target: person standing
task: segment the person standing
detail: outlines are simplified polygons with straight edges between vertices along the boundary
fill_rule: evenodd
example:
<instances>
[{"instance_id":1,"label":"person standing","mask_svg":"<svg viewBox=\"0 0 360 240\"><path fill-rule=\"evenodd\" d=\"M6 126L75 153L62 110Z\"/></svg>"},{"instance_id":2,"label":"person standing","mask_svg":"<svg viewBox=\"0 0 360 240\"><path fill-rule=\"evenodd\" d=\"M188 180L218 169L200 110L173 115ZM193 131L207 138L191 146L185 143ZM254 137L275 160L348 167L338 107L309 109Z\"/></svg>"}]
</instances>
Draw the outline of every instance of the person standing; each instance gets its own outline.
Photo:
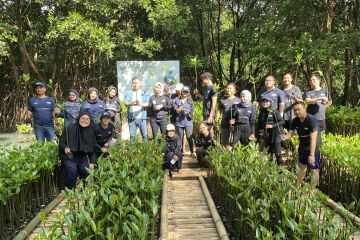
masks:
<instances>
[{"instance_id":1,"label":"person standing","mask_svg":"<svg viewBox=\"0 0 360 240\"><path fill-rule=\"evenodd\" d=\"M236 91L236 87L234 83L231 83L227 85L226 89L227 97L224 98L220 100L219 109L219 111L217 111L216 118L217 120L222 114L221 127L221 145L227 148L230 146L229 139L230 141L230 133L234 134L233 128L233 124L230 123L231 118L233 114L232 113L234 109L233 106L238 104L240 103L240 99L239 98L235 96Z\"/></svg>"},{"instance_id":2,"label":"person standing","mask_svg":"<svg viewBox=\"0 0 360 240\"><path fill-rule=\"evenodd\" d=\"M293 109L295 116L291 123L290 127L290 131L286 134L281 135L281 140L285 141L285 140L289 139L294 135L296 130L299 138L298 157L300 171L298 172L297 181L297 186L301 186L307 170L309 168L311 172L311 183L313 187L316 187L319 181L319 167L320 155L321 137L321 133L319 130L318 120L313 116L311 114L307 113L304 102L298 101L293 104Z\"/></svg>"},{"instance_id":3,"label":"person standing","mask_svg":"<svg viewBox=\"0 0 360 240\"><path fill-rule=\"evenodd\" d=\"M202 116L203 114L203 119L207 124L212 125L214 120L216 107L217 99L217 94L215 91L213 83L213 76L210 72L206 72L201 75L202 82L204 87L203 91L203 95L199 93L198 89L194 89L194 94L198 97L203 100L203 109Z\"/></svg>"},{"instance_id":4,"label":"person standing","mask_svg":"<svg viewBox=\"0 0 360 240\"><path fill-rule=\"evenodd\" d=\"M55 133L54 120L57 121L55 117L55 103L54 99L46 95L46 87L45 83L41 82L37 82L35 85L36 96L31 98L28 103L28 114L30 118L33 118L33 126L36 138L38 141L43 142L46 140L49 141L53 141L55 137Z\"/></svg>"},{"instance_id":5,"label":"person standing","mask_svg":"<svg viewBox=\"0 0 360 240\"><path fill-rule=\"evenodd\" d=\"M141 82L139 77L132 77L132 90L125 93L124 100L125 105L128 109L128 121L129 125L130 137L132 140L136 135L137 129L139 128L144 141L147 140L147 126L146 128L147 113L146 108L148 107L149 97L146 91L141 89Z\"/></svg>"},{"instance_id":6,"label":"person standing","mask_svg":"<svg viewBox=\"0 0 360 240\"><path fill-rule=\"evenodd\" d=\"M86 111L87 112L88 112L91 119L94 123L98 122L100 117L102 113L105 109L105 104L99 98L99 93L97 89L93 87L91 87L88 89L88 93L87 98L82 104L80 110L82 112Z\"/></svg>"},{"instance_id":7,"label":"person standing","mask_svg":"<svg viewBox=\"0 0 360 240\"><path fill-rule=\"evenodd\" d=\"M64 118L64 126L67 127L72 124L76 122L80 112L81 104L78 91L72 88L68 90L68 94L67 99L64 104L64 109L62 110L55 108L56 116L59 117Z\"/></svg>"},{"instance_id":8,"label":"person standing","mask_svg":"<svg viewBox=\"0 0 360 240\"><path fill-rule=\"evenodd\" d=\"M172 102L168 95L164 94L163 84L161 82L157 82L154 87L154 93L155 94L150 97L148 106L149 110L150 119L150 123L152 130L153 138L155 138L158 132L159 128L162 135L166 135L167 118L169 110L172 109Z\"/></svg>"},{"instance_id":9,"label":"person standing","mask_svg":"<svg viewBox=\"0 0 360 240\"><path fill-rule=\"evenodd\" d=\"M285 106L285 96L283 91L276 87L275 86L275 79L273 75L268 75L265 79L265 83L264 88L261 88L258 93L257 96L258 97L257 101L260 105L263 97L267 98L271 100L271 107L274 111L278 110L281 116L283 117Z\"/></svg>"},{"instance_id":10,"label":"person standing","mask_svg":"<svg viewBox=\"0 0 360 240\"><path fill-rule=\"evenodd\" d=\"M297 101L302 101L302 97L300 88L294 85L292 85L292 75L289 73L287 73L283 75L283 83L281 87L279 89L283 91L285 95L285 102L284 117L283 117L285 122L284 126L288 131L289 129L291 120L295 117L295 116L292 109L293 103Z\"/></svg>"},{"instance_id":11,"label":"person standing","mask_svg":"<svg viewBox=\"0 0 360 240\"><path fill-rule=\"evenodd\" d=\"M175 86L175 93L171 94L171 100L173 100L177 97L180 97L181 95L181 90L183 89L184 85L181 83L177 83ZM175 124L176 122L176 116L177 116L176 112L173 107L170 111L170 123Z\"/></svg>"},{"instance_id":12,"label":"person standing","mask_svg":"<svg viewBox=\"0 0 360 240\"><path fill-rule=\"evenodd\" d=\"M184 137L185 133L186 133L187 142L188 142L191 153L190 157L196 157L194 150L194 145L192 137L193 129L193 123L192 119L194 112L194 104L191 98L190 93L190 88L186 86L184 86L181 93L181 96L176 98L173 103L173 106L177 114L176 121L176 126L178 129L178 133L181 140L181 142ZM184 148L183 151L185 150Z\"/></svg>"},{"instance_id":13,"label":"person standing","mask_svg":"<svg viewBox=\"0 0 360 240\"><path fill-rule=\"evenodd\" d=\"M96 162L95 147L96 143L96 139L95 134L91 126L91 119L89 113L85 112L80 113L78 122L71 124L68 128L64 128L62 135L59 142L59 157L65 170L66 176L66 187L73 190L76 186L76 181L78 176L84 180L88 176L88 172L87 168L93 168Z\"/></svg>"},{"instance_id":14,"label":"person standing","mask_svg":"<svg viewBox=\"0 0 360 240\"><path fill-rule=\"evenodd\" d=\"M172 124L168 124L166 127L166 135L165 140L166 142L164 159L166 168L171 169L176 168L179 174L182 167L182 162L183 154L181 148L181 143L180 138L175 132L175 126Z\"/></svg>"},{"instance_id":15,"label":"person standing","mask_svg":"<svg viewBox=\"0 0 360 240\"><path fill-rule=\"evenodd\" d=\"M231 117L230 124L235 124L235 130L233 142L233 146L239 142L242 144L248 144L251 140L255 139L255 133L256 111L256 107L252 103L252 97L251 93L247 90L243 90L240 95L240 103L233 106L234 110L232 112L233 115Z\"/></svg>"},{"instance_id":16,"label":"person standing","mask_svg":"<svg viewBox=\"0 0 360 240\"><path fill-rule=\"evenodd\" d=\"M106 96L103 101L107 109L110 105L111 107L115 106L116 110L115 115L111 117L114 118L113 125L114 123L115 131L115 138L120 139L121 139L122 127L121 114L122 110L121 106L121 102L117 95L118 95L117 87L111 86L107 89Z\"/></svg>"},{"instance_id":17,"label":"person standing","mask_svg":"<svg viewBox=\"0 0 360 240\"><path fill-rule=\"evenodd\" d=\"M278 110L271 109L271 100L272 102L271 96L267 95L267 96L262 97L260 110L258 118L258 138L260 142L260 152L266 147L268 148L268 152L272 160L274 154L275 154L276 160L278 165L282 165L281 144L280 134L282 134L284 121L280 114Z\"/></svg>"},{"instance_id":18,"label":"person standing","mask_svg":"<svg viewBox=\"0 0 360 240\"><path fill-rule=\"evenodd\" d=\"M332 103L332 101L329 94L327 89L325 88L321 88L320 84L321 80L320 76L319 76L315 74L310 77L310 83L311 89L307 90L305 94L306 95L305 100L308 105L307 110L307 112L311 114L318 120L319 130L321 132L325 132L326 130L326 108L330 106Z\"/></svg>"}]
</instances>

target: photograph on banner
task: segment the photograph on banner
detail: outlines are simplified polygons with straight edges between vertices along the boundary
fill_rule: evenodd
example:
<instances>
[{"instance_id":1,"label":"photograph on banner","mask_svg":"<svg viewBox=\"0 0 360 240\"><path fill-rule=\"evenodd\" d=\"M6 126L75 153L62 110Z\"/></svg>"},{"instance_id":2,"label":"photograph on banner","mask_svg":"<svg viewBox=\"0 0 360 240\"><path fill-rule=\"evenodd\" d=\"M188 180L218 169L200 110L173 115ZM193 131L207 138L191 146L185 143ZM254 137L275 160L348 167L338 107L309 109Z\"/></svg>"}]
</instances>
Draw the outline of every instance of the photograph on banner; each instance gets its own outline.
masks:
<instances>
[{"instance_id":1,"label":"photograph on banner","mask_svg":"<svg viewBox=\"0 0 360 240\"><path fill-rule=\"evenodd\" d=\"M161 82L170 89L173 94L175 87L176 83L180 82L180 65L179 61L117 61L117 80L119 92L119 98L123 100L124 93L132 89L132 78L136 76L140 78L141 82L141 88L147 92L149 96L153 95L153 88L156 82Z\"/></svg>"}]
</instances>

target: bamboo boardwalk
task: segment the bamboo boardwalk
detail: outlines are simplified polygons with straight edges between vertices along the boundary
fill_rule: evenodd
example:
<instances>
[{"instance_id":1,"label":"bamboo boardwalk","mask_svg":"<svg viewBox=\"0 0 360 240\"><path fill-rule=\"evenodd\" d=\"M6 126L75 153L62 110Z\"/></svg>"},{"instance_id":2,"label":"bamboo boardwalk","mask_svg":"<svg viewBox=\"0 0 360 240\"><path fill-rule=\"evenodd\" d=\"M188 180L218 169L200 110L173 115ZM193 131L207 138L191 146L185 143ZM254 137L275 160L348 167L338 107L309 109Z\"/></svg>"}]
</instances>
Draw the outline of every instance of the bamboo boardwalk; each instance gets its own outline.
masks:
<instances>
[{"instance_id":1,"label":"bamboo boardwalk","mask_svg":"<svg viewBox=\"0 0 360 240\"><path fill-rule=\"evenodd\" d=\"M189 154L184 154L183 167L180 174L173 171L171 178L167 170L164 177L164 184L162 200L161 219L161 240L192 239L229 239L224 226L218 213L207 187L203 177L207 175L206 169L200 169L197 164L197 160L189 157Z\"/></svg>"}]
</instances>

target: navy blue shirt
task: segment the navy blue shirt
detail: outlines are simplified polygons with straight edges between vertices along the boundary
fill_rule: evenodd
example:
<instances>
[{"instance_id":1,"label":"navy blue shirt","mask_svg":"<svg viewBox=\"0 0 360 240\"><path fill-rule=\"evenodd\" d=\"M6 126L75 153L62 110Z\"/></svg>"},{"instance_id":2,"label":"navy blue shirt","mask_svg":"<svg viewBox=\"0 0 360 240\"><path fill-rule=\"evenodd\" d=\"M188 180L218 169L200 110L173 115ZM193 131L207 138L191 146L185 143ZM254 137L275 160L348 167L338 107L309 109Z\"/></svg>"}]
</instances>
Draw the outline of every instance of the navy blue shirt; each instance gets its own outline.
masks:
<instances>
[{"instance_id":1,"label":"navy blue shirt","mask_svg":"<svg viewBox=\"0 0 360 240\"><path fill-rule=\"evenodd\" d=\"M80 112L85 111L88 113L91 119L91 120L95 120L95 118L99 116L105 109L105 105L101 100L97 100L93 102L92 102L88 99L82 103L80 110Z\"/></svg>"},{"instance_id":2,"label":"navy blue shirt","mask_svg":"<svg viewBox=\"0 0 360 240\"><path fill-rule=\"evenodd\" d=\"M233 106L236 105L237 105L241 102L240 99L241 98L235 97L231 98L225 98L220 100L220 104L219 107L223 114L221 124L221 126L226 127L227 127L231 124L229 122L232 117L232 111L234 110Z\"/></svg>"},{"instance_id":3,"label":"navy blue shirt","mask_svg":"<svg viewBox=\"0 0 360 240\"><path fill-rule=\"evenodd\" d=\"M285 102L285 93L281 90L278 88L274 88L271 90L267 90L264 88L263 88L259 90L257 102L258 101L260 103L263 96L270 97L271 101L272 99L271 105L272 109L277 110L279 110L279 104Z\"/></svg>"},{"instance_id":4,"label":"navy blue shirt","mask_svg":"<svg viewBox=\"0 0 360 240\"><path fill-rule=\"evenodd\" d=\"M211 86L207 87L204 88L203 93L203 98L204 96L203 103L203 120L207 120L210 115L212 104L212 97L216 96L217 94L214 89L214 87L212 84Z\"/></svg>"},{"instance_id":5,"label":"navy blue shirt","mask_svg":"<svg viewBox=\"0 0 360 240\"><path fill-rule=\"evenodd\" d=\"M96 142L97 142L96 146L98 151L103 147L104 147L107 142L112 138L114 130L114 126L111 122L106 129L103 128L101 124L102 123L97 123L94 128L94 132L96 137Z\"/></svg>"},{"instance_id":6,"label":"navy blue shirt","mask_svg":"<svg viewBox=\"0 0 360 240\"><path fill-rule=\"evenodd\" d=\"M54 126L53 118L53 114L55 106L55 102L53 98L46 96L43 98L33 97L29 99L28 105L28 109L33 115L34 120L34 124L39 126L52 127Z\"/></svg>"},{"instance_id":7,"label":"navy blue shirt","mask_svg":"<svg viewBox=\"0 0 360 240\"><path fill-rule=\"evenodd\" d=\"M315 153L318 153L321 145L321 136L320 132L318 128L318 120L312 115L308 113L304 121L305 122L301 122L299 118L295 117L292 121L290 126L290 130L296 130L299 137L299 146L298 151L300 155L305 155L305 156L310 154L310 133L317 131L317 137L316 144Z\"/></svg>"}]
</instances>

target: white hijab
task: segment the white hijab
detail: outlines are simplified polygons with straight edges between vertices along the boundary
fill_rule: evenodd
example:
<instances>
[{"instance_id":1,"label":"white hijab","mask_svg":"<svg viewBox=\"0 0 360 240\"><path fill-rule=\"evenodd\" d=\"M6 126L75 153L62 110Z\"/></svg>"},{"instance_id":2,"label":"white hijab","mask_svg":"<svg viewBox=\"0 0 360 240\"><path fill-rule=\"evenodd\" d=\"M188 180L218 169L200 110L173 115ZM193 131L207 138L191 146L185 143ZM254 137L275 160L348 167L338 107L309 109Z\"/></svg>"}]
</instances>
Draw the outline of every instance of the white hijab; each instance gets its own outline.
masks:
<instances>
[{"instance_id":1,"label":"white hijab","mask_svg":"<svg viewBox=\"0 0 360 240\"><path fill-rule=\"evenodd\" d=\"M153 88L154 92L154 95L157 96L162 96L164 93L164 87L163 83L159 82L156 82L154 86L154 90ZM161 93L158 95L157 95L155 90L156 86L157 86L160 85L161 87Z\"/></svg>"},{"instance_id":2,"label":"white hijab","mask_svg":"<svg viewBox=\"0 0 360 240\"><path fill-rule=\"evenodd\" d=\"M244 90L240 93L244 95L245 95L246 99L245 103L241 103L246 107L248 107L252 105L252 96L251 92L247 90Z\"/></svg>"}]
</instances>

